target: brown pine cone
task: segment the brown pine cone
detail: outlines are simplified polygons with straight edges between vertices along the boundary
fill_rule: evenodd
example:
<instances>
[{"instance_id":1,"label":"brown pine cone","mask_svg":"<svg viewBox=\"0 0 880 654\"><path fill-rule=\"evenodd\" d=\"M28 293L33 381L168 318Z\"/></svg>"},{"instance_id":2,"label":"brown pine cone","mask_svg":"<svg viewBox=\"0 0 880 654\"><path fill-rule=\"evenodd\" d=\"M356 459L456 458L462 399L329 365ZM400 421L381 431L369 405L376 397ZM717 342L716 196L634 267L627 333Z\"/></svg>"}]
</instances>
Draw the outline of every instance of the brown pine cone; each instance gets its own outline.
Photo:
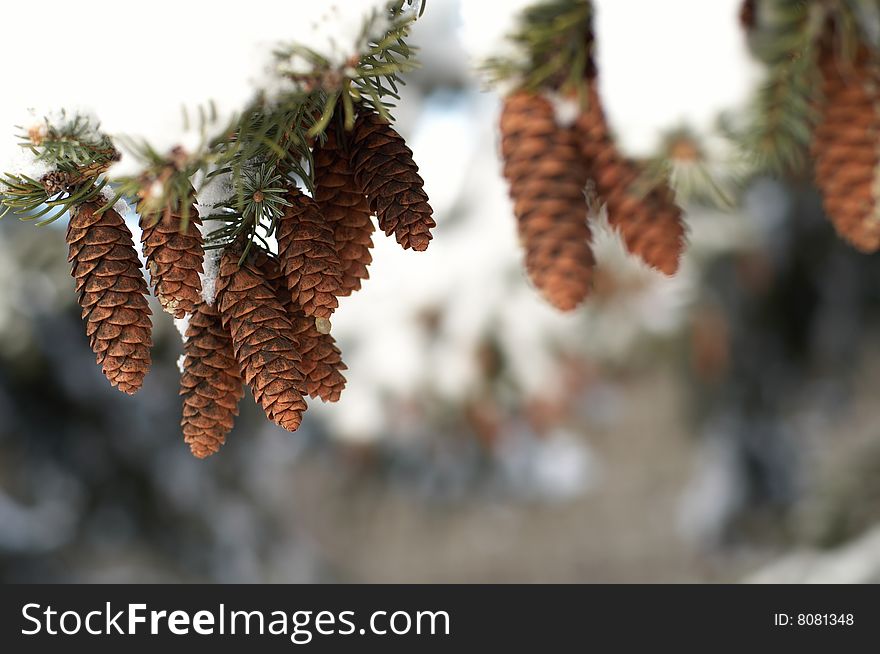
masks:
<instances>
[{"instance_id":1,"label":"brown pine cone","mask_svg":"<svg viewBox=\"0 0 880 654\"><path fill-rule=\"evenodd\" d=\"M852 62L838 62L830 45L825 47L820 59L823 96L819 123L814 131L812 149L815 165L816 184L822 192L825 210L839 235L861 252L870 253L880 249L880 145L880 78L876 64L872 67L867 50L862 49Z\"/></svg>"},{"instance_id":2,"label":"brown pine cone","mask_svg":"<svg viewBox=\"0 0 880 654\"><path fill-rule=\"evenodd\" d=\"M331 334L318 332L315 319L307 316L294 304L290 295L286 288L284 275L281 273L278 261L273 255L261 250L254 260L266 279L271 283L276 292L278 298L285 310L292 327L289 338L295 342L302 359L301 366L304 381L301 391L314 399L319 397L324 401L337 402L345 386L346 380L342 373L348 367L342 362L341 353Z\"/></svg>"},{"instance_id":3,"label":"brown pine cone","mask_svg":"<svg viewBox=\"0 0 880 654\"><path fill-rule=\"evenodd\" d=\"M500 121L504 175L508 179L520 236L526 252L526 268L533 282L551 304L564 311L572 310L589 294L595 262L591 247L591 236L587 221L587 205L584 193L586 176L572 131L557 125L552 106L544 97L520 90L505 99Z\"/></svg>"},{"instance_id":4,"label":"brown pine cone","mask_svg":"<svg viewBox=\"0 0 880 654\"><path fill-rule=\"evenodd\" d=\"M204 254L200 229L201 221L192 201L188 203L188 216L186 229L182 231L183 208L166 207L161 213L145 213L143 201L138 208L142 231L141 240L147 269L150 273L152 286L155 294L164 310L178 318L192 312L200 300L201 286L199 274L202 270Z\"/></svg>"},{"instance_id":5,"label":"brown pine cone","mask_svg":"<svg viewBox=\"0 0 880 654\"><path fill-rule=\"evenodd\" d=\"M280 260L293 301L308 315L328 319L338 304L336 295L339 291L341 275L332 227L325 221L313 199L301 193L296 187L291 187L288 196L291 206L287 207L277 226L277 236Z\"/></svg>"},{"instance_id":6,"label":"brown pine cone","mask_svg":"<svg viewBox=\"0 0 880 654\"><path fill-rule=\"evenodd\" d=\"M368 267L372 260L370 250L373 246L371 237L374 230L369 203L357 183L351 166L349 149L345 135L334 120L327 130L325 143L314 150L315 199L324 218L332 227L341 268L340 286L337 295L347 296L361 288L362 281L369 278Z\"/></svg>"},{"instance_id":7,"label":"brown pine cone","mask_svg":"<svg viewBox=\"0 0 880 654\"><path fill-rule=\"evenodd\" d=\"M183 397L183 411L181 423L184 439L196 457L204 458L218 451L225 441L239 412L238 405L244 394L243 385L230 334L224 328L219 314L214 307L203 302L199 302L192 313L186 333L183 367L180 383L180 393Z\"/></svg>"},{"instance_id":8,"label":"brown pine cone","mask_svg":"<svg viewBox=\"0 0 880 654\"><path fill-rule=\"evenodd\" d=\"M72 211L67 233L70 261L87 334L98 363L111 384L123 392L133 394L140 388L151 363L150 348L152 344L150 310L145 296L148 292L130 232L121 216L111 208L100 214L95 213L102 207L101 201L84 203Z\"/></svg>"},{"instance_id":9,"label":"brown pine cone","mask_svg":"<svg viewBox=\"0 0 880 654\"><path fill-rule=\"evenodd\" d=\"M401 136L380 116L367 108L361 107L352 132L352 161L359 186L368 196L370 209L377 215L380 228L388 235L394 233L399 244L406 249L411 248L417 251L426 250L432 237L430 231L435 225L427 195L423 189L423 181L418 172L418 167L413 160L411 151Z\"/></svg>"},{"instance_id":10,"label":"brown pine cone","mask_svg":"<svg viewBox=\"0 0 880 654\"><path fill-rule=\"evenodd\" d=\"M639 257L647 264L668 275L676 274L685 244L685 230L681 210L675 202L674 193L664 182L647 190L638 188L643 172L637 163L624 157L618 149L610 133L595 82L590 87L588 108L580 114L575 124L582 156L600 199L606 203L609 224L620 232L628 250Z\"/></svg>"},{"instance_id":11,"label":"brown pine cone","mask_svg":"<svg viewBox=\"0 0 880 654\"><path fill-rule=\"evenodd\" d=\"M292 432L299 427L306 405L300 389L304 385L301 370L302 362L295 343L289 338L292 327L272 287L252 261L247 259L239 266L241 250L234 246L229 246L221 257L219 275L217 282L217 306L224 328L230 332L235 357L239 364L242 376L270 420Z\"/></svg>"}]
</instances>

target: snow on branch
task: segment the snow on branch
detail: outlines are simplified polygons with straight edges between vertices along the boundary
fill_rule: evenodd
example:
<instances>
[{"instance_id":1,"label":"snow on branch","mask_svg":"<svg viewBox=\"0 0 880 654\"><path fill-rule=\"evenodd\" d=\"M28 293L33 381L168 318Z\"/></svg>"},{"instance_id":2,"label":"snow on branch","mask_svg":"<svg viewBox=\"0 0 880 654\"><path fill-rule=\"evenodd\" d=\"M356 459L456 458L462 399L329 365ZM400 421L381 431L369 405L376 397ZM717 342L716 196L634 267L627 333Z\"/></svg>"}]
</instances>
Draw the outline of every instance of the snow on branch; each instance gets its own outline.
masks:
<instances>
[{"instance_id":1,"label":"snow on branch","mask_svg":"<svg viewBox=\"0 0 880 654\"><path fill-rule=\"evenodd\" d=\"M241 224L251 220L269 236L279 207L253 202L253 198L272 199L269 189L278 179L292 177L312 189L310 151L339 104L350 127L358 105L366 104L387 118L401 81L399 74L415 67L414 52L405 41L409 25L418 17L423 4L418 0L356 0L325 3L278 3L267 0L251 0L247 12L236 12L234 6L156 1L154 10L139 17L138 35L161 35L163 44L185 43L186 47L156 46L156 38L131 39L118 51L108 51L106 45L86 44L76 54L79 59L100 61L102 83L85 83L81 75L57 75L57 62L70 56L70 41L61 35L90 27L95 16L113 16L114 6L107 0L99 0L94 11L85 16L67 3L48 0L54 20L44 25L43 51L22 71L14 70L0 115L0 131L12 134L0 148L2 180L2 211L50 222L78 203L99 196L111 182L110 206L121 198L142 203L147 211L185 203L193 178L229 174L232 188L223 212L241 234ZM0 46L17 51L27 49L14 32ZM48 107L47 113L25 112L26 107ZM131 95L118 92L123 83L132 89ZM218 238L231 232L217 229Z\"/></svg>"}]
</instances>

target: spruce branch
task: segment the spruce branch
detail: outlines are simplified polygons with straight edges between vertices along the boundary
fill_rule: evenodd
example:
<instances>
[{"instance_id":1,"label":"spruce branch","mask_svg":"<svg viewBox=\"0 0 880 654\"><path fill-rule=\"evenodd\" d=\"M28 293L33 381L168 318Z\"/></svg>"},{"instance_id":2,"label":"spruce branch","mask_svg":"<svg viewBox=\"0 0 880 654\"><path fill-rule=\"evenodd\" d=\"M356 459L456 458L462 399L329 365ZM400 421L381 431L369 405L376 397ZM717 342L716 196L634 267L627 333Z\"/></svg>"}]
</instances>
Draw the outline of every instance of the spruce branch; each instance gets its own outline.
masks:
<instances>
[{"instance_id":1,"label":"spruce branch","mask_svg":"<svg viewBox=\"0 0 880 654\"><path fill-rule=\"evenodd\" d=\"M81 203L94 201L100 196L107 183L105 179L97 180L89 179L73 184L64 184L62 188L58 189L55 182L44 181L53 173L49 173L38 181L26 175L7 175L0 181L4 188L0 212L0 219L11 213L18 215L21 221L36 221L37 227L50 224ZM101 211L111 206L113 202L102 204Z\"/></svg>"},{"instance_id":2,"label":"spruce branch","mask_svg":"<svg viewBox=\"0 0 880 654\"><path fill-rule=\"evenodd\" d=\"M100 126L89 117L78 114L69 117L66 111L62 110L60 116L55 120L45 117L26 129L20 126L19 145L24 148L30 150L36 160L44 163L53 168L66 172L92 170L96 171L95 176L119 159L119 155L109 136L100 131Z\"/></svg>"},{"instance_id":3,"label":"spruce branch","mask_svg":"<svg viewBox=\"0 0 880 654\"><path fill-rule=\"evenodd\" d=\"M40 164L47 172L38 177L24 173L8 172L0 179L0 218L10 213L17 214L22 221L35 221L39 227L53 222L80 203L93 201L100 195L107 183L103 176L109 167L119 159L119 154L109 137L100 130L100 125L89 117L77 114L71 116L64 110L54 119L47 117L27 128L19 127L19 146L31 154L34 162ZM100 207L105 211L112 203Z\"/></svg>"},{"instance_id":4,"label":"spruce branch","mask_svg":"<svg viewBox=\"0 0 880 654\"><path fill-rule=\"evenodd\" d=\"M702 205L727 210L735 206L737 197L743 182L738 176L741 166L729 161L720 166L711 157L702 139L692 129L682 126L671 130L664 135L657 154L645 162L641 175L634 185L634 193L641 198L648 195L652 189L667 184L675 193L677 203L681 205Z\"/></svg>"},{"instance_id":5,"label":"spruce branch","mask_svg":"<svg viewBox=\"0 0 880 654\"><path fill-rule=\"evenodd\" d=\"M498 57L489 59L483 66L492 84L516 80L518 86L528 90L549 90L576 97L585 105L587 95L586 83L594 74L593 65L592 3L588 0L542 0L524 10L521 16L519 30L507 37L526 55L518 58Z\"/></svg>"},{"instance_id":6,"label":"spruce branch","mask_svg":"<svg viewBox=\"0 0 880 654\"><path fill-rule=\"evenodd\" d=\"M45 120L22 132L20 143L51 171L38 180L16 171L8 172L2 182L2 213L15 212L34 220L49 215L53 221L77 203L93 199L111 182L115 197L104 208L123 198L153 214L169 207L181 209L181 230L186 229L194 176L206 179L229 173L232 187L231 200L216 207L208 219L221 221L221 227L211 234L205 247L224 247L235 240L246 239L245 253L254 239L264 242L270 236L286 202L281 191L291 180L298 180L307 191L314 192L312 147L323 142L325 129L341 105L344 126L351 130L359 108L373 109L390 122L389 110L403 83L401 75L417 67L416 50L406 42L410 27L425 8L424 0L392 0L366 18L351 56L340 63L294 43L274 52L275 72L289 83L274 94L260 93L239 113L222 124L212 103L182 116L185 129L198 132L198 144L187 150L179 146L162 152L147 142L118 136L118 142L141 167L138 175L107 177L108 169L120 158L114 143L89 117L62 113L60 118Z\"/></svg>"},{"instance_id":7,"label":"spruce branch","mask_svg":"<svg viewBox=\"0 0 880 654\"><path fill-rule=\"evenodd\" d=\"M756 29L752 41L753 54L768 66L767 76L756 97L751 124L741 138L745 151L757 170L778 173L801 173L806 166L810 137L817 117L814 105L814 93L818 83L817 56L816 48L817 30L809 5L801 0L774 0L767 7L767 20Z\"/></svg>"},{"instance_id":8,"label":"spruce branch","mask_svg":"<svg viewBox=\"0 0 880 654\"><path fill-rule=\"evenodd\" d=\"M267 239L274 235L278 219L283 215L285 208L291 205L286 197L288 177L280 171L278 166L265 163L247 166L241 172L240 185L234 188L232 195L225 201L214 206L211 214L205 217L204 221L212 221L218 225L211 229L205 240L205 249L225 248L235 243L243 243L243 257L247 256L254 241L261 243L264 248L269 249Z\"/></svg>"},{"instance_id":9,"label":"spruce branch","mask_svg":"<svg viewBox=\"0 0 880 654\"><path fill-rule=\"evenodd\" d=\"M734 134L741 142L745 153L757 172L803 175L809 162L809 144L818 118L817 105L820 99L819 47L831 47L836 54L836 60L843 63L853 61L860 43L864 43L862 23L859 19L861 0L828 0L821 2L808 2L804 0L767 0L761 7L761 17L750 35L750 46L755 57L767 66L766 78L755 98L750 124L742 134ZM829 37L833 42L823 44Z\"/></svg>"}]
</instances>

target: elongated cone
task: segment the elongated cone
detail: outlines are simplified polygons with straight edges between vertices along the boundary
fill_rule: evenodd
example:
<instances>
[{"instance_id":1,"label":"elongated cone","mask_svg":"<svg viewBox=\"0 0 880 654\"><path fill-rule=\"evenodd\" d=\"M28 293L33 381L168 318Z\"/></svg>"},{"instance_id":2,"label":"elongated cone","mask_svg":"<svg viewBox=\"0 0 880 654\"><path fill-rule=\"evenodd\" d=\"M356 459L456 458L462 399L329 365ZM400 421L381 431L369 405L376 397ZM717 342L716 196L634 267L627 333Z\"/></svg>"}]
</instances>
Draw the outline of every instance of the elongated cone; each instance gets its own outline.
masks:
<instances>
[{"instance_id":1,"label":"elongated cone","mask_svg":"<svg viewBox=\"0 0 880 654\"><path fill-rule=\"evenodd\" d=\"M180 393L183 397L183 411L181 423L184 439L196 457L204 458L218 451L225 441L239 412L239 403L244 394L243 385L230 334L223 326L219 313L214 307L200 301L191 315L184 344L184 358L180 384Z\"/></svg>"},{"instance_id":2,"label":"elongated cone","mask_svg":"<svg viewBox=\"0 0 880 654\"><path fill-rule=\"evenodd\" d=\"M532 281L550 303L564 311L573 310L589 294L595 262L591 247L591 236L587 221L587 205L584 193L586 174L571 130L557 125L551 103L541 96L521 90L505 98L501 117L502 153L504 160L504 174L508 181L521 240L526 252L526 268Z\"/></svg>"},{"instance_id":3,"label":"elongated cone","mask_svg":"<svg viewBox=\"0 0 880 654\"><path fill-rule=\"evenodd\" d=\"M266 279L270 281L280 301L284 307L291 325L290 338L296 343L302 360L301 367L303 378L302 392L313 398L320 398L326 402L338 401L347 381L341 372L348 368L341 359L341 353L330 333L321 333L317 330L315 319L305 315L300 308L294 305L285 285L285 280L276 257L261 250L256 259L257 264Z\"/></svg>"},{"instance_id":4,"label":"elongated cone","mask_svg":"<svg viewBox=\"0 0 880 654\"><path fill-rule=\"evenodd\" d=\"M224 327L231 335L234 353L239 365L242 376L269 419L285 429L293 432L299 427L306 405L300 389L304 386L301 371L302 361L295 344L290 337L292 326L272 287L252 261L247 259L239 265L241 249L230 245L221 257L219 275L217 282L217 306Z\"/></svg>"},{"instance_id":5,"label":"elongated cone","mask_svg":"<svg viewBox=\"0 0 880 654\"><path fill-rule=\"evenodd\" d=\"M337 295L340 287L341 268L337 254L333 230L320 213L317 203L311 198L303 194L295 187L291 187L288 196L291 206L287 207L277 226L277 237L281 264L292 299L307 315L327 319L331 317L333 311L338 305Z\"/></svg>"},{"instance_id":6,"label":"elongated cone","mask_svg":"<svg viewBox=\"0 0 880 654\"><path fill-rule=\"evenodd\" d=\"M192 312L200 299L201 286L199 274L203 271L204 252L200 227L201 222L193 202L188 201L185 208L168 206L160 213L147 213L143 201L139 205L142 247L154 292L164 310L178 318Z\"/></svg>"},{"instance_id":7,"label":"elongated cone","mask_svg":"<svg viewBox=\"0 0 880 654\"><path fill-rule=\"evenodd\" d=\"M675 202L674 193L665 183L655 185L650 188L639 188L643 176L641 166L621 154L612 137L606 120L595 80L590 82L589 107L579 115L575 124L582 155L590 177L595 182L597 194L606 203L609 224L619 231L628 250L641 258L644 262L667 275L676 274L685 244L685 229L681 210Z\"/></svg>"},{"instance_id":8,"label":"elongated cone","mask_svg":"<svg viewBox=\"0 0 880 654\"><path fill-rule=\"evenodd\" d=\"M146 298L147 288L130 232L120 215L111 208L99 214L95 213L102 207L102 202L87 202L73 210L67 231L70 261L87 334L98 363L111 384L127 394L133 394L139 389L150 366L151 329L150 312Z\"/></svg>"},{"instance_id":9,"label":"elongated cone","mask_svg":"<svg viewBox=\"0 0 880 654\"><path fill-rule=\"evenodd\" d=\"M814 132L812 145L816 184L822 192L825 210L839 235L860 251L870 253L880 249L880 89L880 74L876 63L872 64L867 50L862 48L851 62L838 61L831 44L824 46L820 59L823 95L819 123Z\"/></svg>"},{"instance_id":10,"label":"elongated cone","mask_svg":"<svg viewBox=\"0 0 880 654\"><path fill-rule=\"evenodd\" d=\"M423 181L418 172L418 167L413 160L412 153L402 137L380 116L367 108L361 107L352 132L352 162L354 166L356 180L369 199L370 208L377 216L380 228L388 235L394 234L399 244L405 249L426 250L432 237L430 231L435 225L427 195L423 189Z\"/></svg>"},{"instance_id":11,"label":"elongated cone","mask_svg":"<svg viewBox=\"0 0 880 654\"><path fill-rule=\"evenodd\" d=\"M339 126L337 120L333 120L327 130L325 143L315 148L313 155L314 161L315 197L321 214L333 229L336 250L340 263L341 280L337 296L347 296L361 288L362 281L369 278L368 267L371 262L372 235L374 228L368 201L356 181L350 160L350 146L347 141L347 136Z\"/></svg>"}]
</instances>

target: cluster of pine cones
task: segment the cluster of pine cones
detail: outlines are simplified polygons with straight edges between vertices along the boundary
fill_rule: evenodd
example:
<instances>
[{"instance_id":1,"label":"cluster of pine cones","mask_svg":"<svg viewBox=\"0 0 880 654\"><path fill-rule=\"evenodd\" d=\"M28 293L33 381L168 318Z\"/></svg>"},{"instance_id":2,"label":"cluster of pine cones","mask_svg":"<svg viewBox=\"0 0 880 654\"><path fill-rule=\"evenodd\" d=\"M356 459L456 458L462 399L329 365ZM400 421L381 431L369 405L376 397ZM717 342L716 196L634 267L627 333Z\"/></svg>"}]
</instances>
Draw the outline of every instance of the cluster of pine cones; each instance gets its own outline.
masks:
<instances>
[{"instance_id":1,"label":"cluster of pine cones","mask_svg":"<svg viewBox=\"0 0 880 654\"><path fill-rule=\"evenodd\" d=\"M253 246L242 262L242 244L229 245L221 255L214 302L202 298L203 244L194 195L188 206L168 207L158 215L141 211L142 243L153 290L164 310L179 318L190 316L185 338L180 393L183 397L182 432L194 455L203 458L219 450L231 428L246 384L270 420L290 431L298 429L307 397L338 401L345 384L341 354L330 333L330 318L341 297L354 293L369 276L374 214L386 235L394 235L402 247L422 251L428 247L434 222L418 169L404 140L375 112L362 108L350 133L333 120L324 140L314 151L314 198L304 194L290 183L289 206L277 225L278 255ZM72 213L67 233L69 256L88 337L106 378L120 390L131 395L139 389L150 366L151 326L146 284L130 232L119 214L95 201L81 204Z\"/></svg>"},{"instance_id":2,"label":"cluster of pine cones","mask_svg":"<svg viewBox=\"0 0 880 654\"><path fill-rule=\"evenodd\" d=\"M645 187L646 177L640 163L625 157L616 146L605 117L598 89L595 65L590 65L587 83L588 100L572 125L564 126L557 122L552 102L539 92L520 90L505 97L500 122L504 174L508 181L521 242L525 250L525 267L533 283L551 304L563 311L573 310L590 294L595 263L587 220L588 212L587 185L591 183L597 199L605 204L610 225L619 232L628 250L650 266L668 275L677 271L686 240L681 208L676 205L673 193L665 182Z\"/></svg>"}]
</instances>

